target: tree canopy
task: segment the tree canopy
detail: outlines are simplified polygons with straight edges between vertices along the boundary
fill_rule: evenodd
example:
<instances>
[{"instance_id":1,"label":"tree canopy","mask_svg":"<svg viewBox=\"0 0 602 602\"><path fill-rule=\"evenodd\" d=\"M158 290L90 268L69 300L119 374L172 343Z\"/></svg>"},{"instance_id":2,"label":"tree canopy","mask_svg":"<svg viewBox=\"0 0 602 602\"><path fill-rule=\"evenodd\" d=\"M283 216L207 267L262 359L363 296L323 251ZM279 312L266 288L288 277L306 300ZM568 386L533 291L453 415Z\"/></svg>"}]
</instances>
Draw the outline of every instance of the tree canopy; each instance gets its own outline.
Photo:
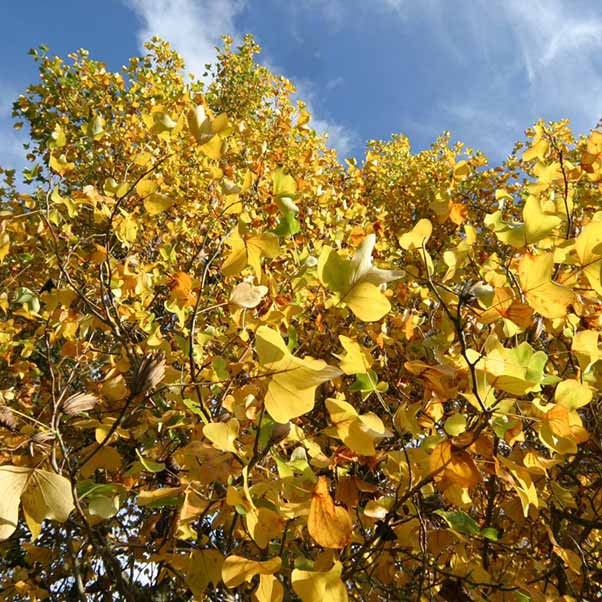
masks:
<instances>
[{"instance_id":1,"label":"tree canopy","mask_svg":"<svg viewBox=\"0 0 602 602\"><path fill-rule=\"evenodd\" d=\"M204 82L185 73L183 60L158 38L117 74L81 50L62 60L42 47L32 52L41 76L14 104L15 125L28 130L27 167L20 176L5 165L0 174L0 598L9 601L59 600L325 602L409 600L545 602L600 599L602 588L602 343L602 130L575 137L566 122L535 124L501 166L491 166L485 156L443 134L428 150L413 152L405 135L368 143L365 159L341 162L314 128L306 105L293 99L294 85L257 63L258 45L248 36L238 48L227 38Z\"/></svg>"}]
</instances>

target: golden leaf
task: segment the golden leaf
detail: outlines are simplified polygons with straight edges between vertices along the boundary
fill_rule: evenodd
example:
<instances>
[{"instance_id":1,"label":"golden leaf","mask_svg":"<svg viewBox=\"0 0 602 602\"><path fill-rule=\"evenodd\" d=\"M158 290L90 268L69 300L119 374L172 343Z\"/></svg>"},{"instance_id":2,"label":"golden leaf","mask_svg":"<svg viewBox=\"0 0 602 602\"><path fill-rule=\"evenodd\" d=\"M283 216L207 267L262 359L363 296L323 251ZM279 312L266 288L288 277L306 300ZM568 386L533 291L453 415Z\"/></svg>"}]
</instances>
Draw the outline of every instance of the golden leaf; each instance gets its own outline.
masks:
<instances>
[{"instance_id":1,"label":"golden leaf","mask_svg":"<svg viewBox=\"0 0 602 602\"><path fill-rule=\"evenodd\" d=\"M241 585L245 582L249 582L257 575L272 575L280 569L281 563L281 559L277 557L261 562L245 558L240 556L233 555L226 558L222 567L222 579L226 587L230 589L235 588Z\"/></svg>"},{"instance_id":2,"label":"golden leaf","mask_svg":"<svg viewBox=\"0 0 602 602\"><path fill-rule=\"evenodd\" d=\"M293 589L303 602L348 602L348 595L345 585L341 578L342 570L342 563L337 560L329 571L307 571L296 569L292 571L291 579Z\"/></svg>"},{"instance_id":3,"label":"golden leaf","mask_svg":"<svg viewBox=\"0 0 602 602\"><path fill-rule=\"evenodd\" d=\"M279 333L266 326L260 326L256 333L256 348L260 363L265 368L273 374L270 378L265 398L265 406L270 415L276 422L285 423L298 416L310 411L314 405L316 387L323 383L340 375L341 371L337 368L330 366L323 361L307 357L300 359L291 354Z\"/></svg>"}]
</instances>

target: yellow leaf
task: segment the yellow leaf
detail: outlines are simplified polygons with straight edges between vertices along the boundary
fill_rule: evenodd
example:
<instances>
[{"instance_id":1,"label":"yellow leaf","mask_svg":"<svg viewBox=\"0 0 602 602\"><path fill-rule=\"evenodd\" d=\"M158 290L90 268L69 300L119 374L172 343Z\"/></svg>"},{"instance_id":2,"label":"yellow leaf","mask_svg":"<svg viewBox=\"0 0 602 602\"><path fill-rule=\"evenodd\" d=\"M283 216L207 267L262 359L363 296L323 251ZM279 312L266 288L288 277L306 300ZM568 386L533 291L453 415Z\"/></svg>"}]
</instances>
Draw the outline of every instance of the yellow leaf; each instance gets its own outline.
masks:
<instances>
[{"instance_id":1,"label":"yellow leaf","mask_svg":"<svg viewBox=\"0 0 602 602\"><path fill-rule=\"evenodd\" d=\"M241 238L240 234L236 231L225 241L231 248L231 252L222 265L222 269L224 276L232 276L241 272L247 265L251 266L258 281L261 280L261 258L266 257L271 258L275 257L280 253L280 249L277 236L272 233L264 233L246 238Z\"/></svg>"},{"instance_id":2,"label":"yellow leaf","mask_svg":"<svg viewBox=\"0 0 602 602\"><path fill-rule=\"evenodd\" d=\"M238 436L239 430L239 423L236 418L232 418L226 423L212 423L206 424L203 428L203 433L206 438L210 440L215 447L220 450L237 454L238 452L234 443Z\"/></svg>"},{"instance_id":3,"label":"yellow leaf","mask_svg":"<svg viewBox=\"0 0 602 602\"><path fill-rule=\"evenodd\" d=\"M203 105L198 105L189 111L187 120L189 128L196 141L201 144L200 149L205 155L212 159L220 159L223 142L222 138L230 132L231 128L228 117L224 112L213 119Z\"/></svg>"},{"instance_id":4,"label":"yellow leaf","mask_svg":"<svg viewBox=\"0 0 602 602\"><path fill-rule=\"evenodd\" d=\"M554 552L562 559L572 572L576 573L577 575L581 575L582 562L581 558L577 553L572 550L565 548L560 547L555 545L553 548Z\"/></svg>"},{"instance_id":5,"label":"yellow leaf","mask_svg":"<svg viewBox=\"0 0 602 602\"><path fill-rule=\"evenodd\" d=\"M569 410L565 407L559 404L555 404L550 410L548 410L544 416L544 420L547 421L552 432L559 437L571 437L571 426L569 420Z\"/></svg>"},{"instance_id":6,"label":"yellow leaf","mask_svg":"<svg viewBox=\"0 0 602 602\"><path fill-rule=\"evenodd\" d=\"M529 196L526 201L523 211L523 216L525 224L525 237L527 244L531 244L549 236L562 222L562 218L556 215L551 215L543 212L540 200L534 196Z\"/></svg>"},{"instance_id":7,"label":"yellow leaf","mask_svg":"<svg viewBox=\"0 0 602 602\"><path fill-rule=\"evenodd\" d=\"M138 232L138 222L135 216L123 211L123 215L116 226L115 231L118 239L123 243L132 243L136 240Z\"/></svg>"},{"instance_id":8,"label":"yellow leaf","mask_svg":"<svg viewBox=\"0 0 602 602\"><path fill-rule=\"evenodd\" d=\"M302 110L299 114L298 121L297 119L296 127L300 129L307 125L309 122L311 118L311 114L307 111L306 110Z\"/></svg>"},{"instance_id":9,"label":"yellow leaf","mask_svg":"<svg viewBox=\"0 0 602 602\"><path fill-rule=\"evenodd\" d=\"M34 541L40 535L42 527L42 523L37 521L31 516L28 513L24 507L23 511L24 517L26 521L28 527L31 533L31 540Z\"/></svg>"},{"instance_id":10,"label":"yellow leaf","mask_svg":"<svg viewBox=\"0 0 602 602\"><path fill-rule=\"evenodd\" d=\"M391 306L385 295L381 292L377 286L369 282L360 282L352 287L347 294L342 297L342 301L347 304L356 316L361 320L365 322L370 322L377 321L384 317L390 311Z\"/></svg>"},{"instance_id":11,"label":"yellow leaf","mask_svg":"<svg viewBox=\"0 0 602 602\"><path fill-rule=\"evenodd\" d=\"M196 550L193 551L187 564L188 568L185 575L186 582L195 597L201 599L210 583L214 588L220 583L224 559L222 555L218 550Z\"/></svg>"},{"instance_id":12,"label":"yellow leaf","mask_svg":"<svg viewBox=\"0 0 602 602\"><path fill-rule=\"evenodd\" d=\"M341 371L337 368L330 366L323 361L307 357L300 359L291 354L279 333L266 326L260 326L256 333L256 348L260 363L269 372L274 374L270 378L265 398L265 406L269 414L276 422L285 423L296 417L306 413L312 410L315 402L315 390L317 386L340 375Z\"/></svg>"},{"instance_id":13,"label":"yellow leaf","mask_svg":"<svg viewBox=\"0 0 602 602\"><path fill-rule=\"evenodd\" d=\"M558 383L555 393L555 401L560 405L570 410L575 410L584 406L590 403L593 397L593 391L589 386L585 385L574 379L569 379Z\"/></svg>"},{"instance_id":14,"label":"yellow leaf","mask_svg":"<svg viewBox=\"0 0 602 602\"><path fill-rule=\"evenodd\" d=\"M115 448L105 445L81 468L81 474L84 478L88 478L95 473L96 470L100 468L108 472L115 473L121 468L122 463L122 459L119 453Z\"/></svg>"},{"instance_id":15,"label":"yellow leaf","mask_svg":"<svg viewBox=\"0 0 602 602\"><path fill-rule=\"evenodd\" d=\"M321 475L313 492L307 524L310 536L321 546L327 548L341 549L350 543L353 529L351 518L347 510L339 506L335 506L329 491L328 479Z\"/></svg>"},{"instance_id":16,"label":"yellow leaf","mask_svg":"<svg viewBox=\"0 0 602 602\"><path fill-rule=\"evenodd\" d=\"M265 549L271 540L281 536L284 526L284 522L280 516L274 511L268 508L262 507L250 509L245 516L245 520L248 530L256 544L261 548Z\"/></svg>"},{"instance_id":17,"label":"yellow leaf","mask_svg":"<svg viewBox=\"0 0 602 602\"><path fill-rule=\"evenodd\" d=\"M192 306L197 298L193 291L193 287L194 283L192 278L185 272L178 272L172 276L168 283L170 290L170 296L173 300L177 301L180 306Z\"/></svg>"},{"instance_id":18,"label":"yellow leaf","mask_svg":"<svg viewBox=\"0 0 602 602\"><path fill-rule=\"evenodd\" d=\"M208 157L212 159L218 160L221 156L222 149L223 145L223 141L219 135L214 135L209 141L204 144L200 146L200 150Z\"/></svg>"},{"instance_id":19,"label":"yellow leaf","mask_svg":"<svg viewBox=\"0 0 602 602\"><path fill-rule=\"evenodd\" d=\"M277 578L272 575L265 575L261 574L259 578L259 584L253 595L253 602L282 602L284 597L284 588Z\"/></svg>"},{"instance_id":20,"label":"yellow leaf","mask_svg":"<svg viewBox=\"0 0 602 602\"><path fill-rule=\"evenodd\" d=\"M306 571L295 569L292 572L291 579L294 592L301 598L302 602L348 602L348 595L345 585L341 578L342 570L342 565L340 561L336 561L330 570L325 572L317 571Z\"/></svg>"},{"instance_id":21,"label":"yellow leaf","mask_svg":"<svg viewBox=\"0 0 602 602\"><path fill-rule=\"evenodd\" d=\"M174 199L165 194L154 192L146 197L143 202L146 210L150 216L157 215L170 208L175 203Z\"/></svg>"},{"instance_id":22,"label":"yellow leaf","mask_svg":"<svg viewBox=\"0 0 602 602\"><path fill-rule=\"evenodd\" d=\"M523 161L530 161L536 159L543 161L547 152L549 148L549 143L547 139L541 138L536 142L527 150L523 154Z\"/></svg>"},{"instance_id":23,"label":"yellow leaf","mask_svg":"<svg viewBox=\"0 0 602 602\"><path fill-rule=\"evenodd\" d=\"M602 294L602 221L597 221L587 225L576 239L575 244L575 250L581 264L584 268L583 271L591 286L598 294Z\"/></svg>"},{"instance_id":24,"label":"yellow leaf","mask_svg":"<svg viewBox=\"0 0 602 602\"><path fill-rule=\"evenodd\" d=\"M137 504L142 507L157 503L167 499L179 496L182 492L182 487L163 487L163 488L152 490L141 490L137 498Z\"/></svg>"},{"instance_id":25,"label":"yellow leaf","mask_svg":"<svg viewBox=\"0 0 602 602\"><path fill-rule=\"evenodd\" d=\"M428 241L432 233L432 225L429 219L421 219L416 224L412 230L400 236L399 243L404 250L412 250L421 249Z\"/></svg>"},{"instance_id":26,"label":"yellow leaf","mask_svg":"<svg viewBox=\"0 0 602 602\"><path fill-rule=\"evenodd\" d=\"M281 197L294 198L297 192L297 185L295 179L290 175L286 173L282 168L278 168L272 173L273 188L272 192L275 197Z\"/></svg>"},{"instance_id":27,"label":"yellow leaf","mask_svg":"<svg viewBox=\"0 0 602 602\"><path fill-rule=\"evenodd\" d=\"M539 502L536 488L529 472L526 468L520 466L508 459L502 456L498 456L498 460L509 470L511 477L510 481L513 485L519 497L523 510L524 517L528 517L529 508L532 504L535 508L539 507Z\"/></svg>"},{"instance_id":28,"label":"yellow leaf","mask_svg":"<svg viewBox=\"0 0 602 602\"><path fill-rule=\"evenodd\" d=\"M379 287L384 284L402 277L403 272L377 268L372 265L372 254L376 241L375 234L366 236L350 260L339 256L331 247L323 246L318 265L318 276L322 283L336 293L339 301L346 304L361 321L376 321L382 318L390 309L390 303Z\"/></svg>"},{"instance_id":29,"label":"yellow leaf","mask_svg":"<svg viewBox=\"0 0 602 602\"><path fill-rule=\"evenodd\" d=\"M451 436L455 437L463 433L466 429L467 422L466 417L462 414L457 413L447 419L444 424L444 430Z\"/></svg>"},{"instance_id":30,"label":"yellow leaf","mask_svg":"<svg viewBox=\"0 0 602 602\"><path fill-rule=\"evenodd\" d=\"M547 318L561 318L566 315L568 305L575 301L574 294L571 290L551 281L554 264L552 254L537 255L539 256L526 254L522 258L519 265L519 278L528 303L535 311Z\"/></svg>"},{"instance_id":31,"label":"yellow leaf","mask_svg":"<svg viewBox=\"0 0 602 602\"><path fill-rule=\"evenodd\" d=\"M184 523L189 522L199 516L203 512L205 511L209 504L209 502L201 497L193 488L186 489L184 501L180 509L179 518L180 523Z\"/></svg>"},{"instance_id":32,"label":"yellow leaf","mask_svg":"<svg viewBox=\"0 0 602 602\"><path fill-rule=\"evenodd\" d=\"M339 335L339 340L346 352L345 355L334 355L341 360L340 366L344 373L349 375L358 374L364 374L368 372L373 363L373 359L368 350L364 348L356 341L344 335Z\"/></svg>"},{"instance_id":33,"label":"yellow leaf","mask_svg":"<svg viewBox=\"0 0 602 602\"><path fill-rule=\"evenodd\" d=\"M59 148L64 147L67 141L64 131L61 126L57 123L54 128L51 134L47 145L51 148Z\"/></svg>"},{"instance_id":34,"label":"yellow leaf","mask_svg":"<svg viewBox=\"0 0 602 602\"><path fill-rule=\"evenodd\" d=\"M69 162L64 154L62 154L57 157L51 153L49 163L50 168L59 174L59 175L64 176L75 168L75 164L73 162Z\"/></svg>"},{"instance_id":35,"label":"yellow leaf","mask_svg":"<svg viewBox=\"0 0 602 602\"><path fill-rule=\"evenodd\" d=\"M374 445L375 441L392 435L386 429L381 419L375 414L371 412L362 415L358 414L352 405L340 399L329 398L325 403L331 419L335 427L336 435L352 450L359 454L372 457L376 452Z\"/></svg>"},{"instance_id":36,"label":"yellow leaf","mask_svg":"<svg viewBox=\"0 0 602 602\"><path fill-rule=\"evenodd\" d=\"M6 540L16 529L18 522L18 511L22 494L27 484L28 479L31 474L32 470L31 468L6 465L0 467L0 491L2 491L2 495L0 495L0 541Z\"/></svg>"},{"instance_id":37,"label":"yellow leaf","mask_svg":"<svg viewBox=\"0 0 602 602\"><path fill-rule=\"evenodd\" d=\"M239 556L233 555L225 559L222 568L222 579L226 587L230 589L235 588L241 585L245 582L250 582L255 575L269 575L273 574L279 570L281 565L281 559L277 557L262 562L256 561Z\"/></svg>"},{"instance_id":38,"label":"yellow leaf","mask_svg":"<svg viewBox=\"0 0 602 602\"><path fill-rule=\"evenodd\" d=\"M524 247L527 243L524 223L518 222L507 222L503 220L502 212L499 210L491 214L487 214L484 219L484 224L495 232L496 236L500 241L510 245L515 248L519 248Z\"/></svg>"},{"instance_id":39,"label":"yellow leaf","mask_svg":"<svg viewBox=\"0 0 602 602\"><path fill-rule=\"evenodd\" d=\"M10 247L10 238L8 232L0 232L0 264L4 259L8 255Z\"/></svg>"},{"instance_id":40,"label":"yellow leaf","mask_svg":"<svg viewBox=\"0 0 602 602\"><path fill-rule=\"evenodd\" d=\"M460 160L454 167L453 172L453 176L455 180L463 180L467 178L471 171L471 167L469 162L465 160Z\"/></svg>"},{"instance_id":41,"label":"yellow leaf","mask_svg":"<svg viewBox=\"0 0 602 602\"><path fill-rule=\"evenodd\" d=\"M36 520L40 522L44 519L53 519L64 523L74 507L71 485L68 479L53 472L35 469L31 475L26 489L22 497L24 509Z\"/></svg>"},{"instance_id":42,"label":"yellow leaf","mask_svg":"<svg viewBox=\"0 0 602 602\"><path fill-rule=\"evenodd\" d=\"M450 441L443 441L432 450L430 457L430 469L431 473L435 473L434 479L440 486L443 491L451 485L457 485L463 488L469 489L481 482L482 477L471 456L468 452L460 450L456 450L452 445Z\"/></svg>"}]
</instances>

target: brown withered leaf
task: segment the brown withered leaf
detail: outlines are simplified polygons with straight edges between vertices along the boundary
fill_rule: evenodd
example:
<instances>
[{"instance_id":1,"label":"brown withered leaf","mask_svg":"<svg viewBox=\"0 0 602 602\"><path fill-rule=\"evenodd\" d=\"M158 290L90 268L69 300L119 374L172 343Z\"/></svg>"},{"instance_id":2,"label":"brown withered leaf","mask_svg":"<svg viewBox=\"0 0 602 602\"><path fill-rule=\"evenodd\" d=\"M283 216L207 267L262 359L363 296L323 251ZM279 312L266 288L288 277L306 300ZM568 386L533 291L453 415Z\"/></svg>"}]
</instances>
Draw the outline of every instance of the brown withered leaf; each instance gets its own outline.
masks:
<instances>
[{"instance_id":1,"label":"brown withered leaf","mask_svg":"<svg viewBox=\"0 0 602 602\"><path fill-rule=\"evenodd\" d=\"M353 529L351 518L347 510L340 506L336 506L329 492L328 478L320 476L313 492L307 524L309 533L314 540L322 547L339 549L350 543Z\"/></svg>"}]
</instances>

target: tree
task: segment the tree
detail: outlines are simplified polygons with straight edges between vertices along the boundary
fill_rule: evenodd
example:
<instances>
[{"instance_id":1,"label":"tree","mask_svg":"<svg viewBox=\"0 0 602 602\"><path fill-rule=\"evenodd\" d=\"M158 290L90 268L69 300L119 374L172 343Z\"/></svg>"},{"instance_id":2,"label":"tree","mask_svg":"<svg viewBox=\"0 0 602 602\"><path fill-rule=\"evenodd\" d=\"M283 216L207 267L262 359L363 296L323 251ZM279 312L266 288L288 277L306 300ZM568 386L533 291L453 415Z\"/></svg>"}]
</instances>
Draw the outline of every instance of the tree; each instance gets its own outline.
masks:
<instances>
[{"instance_id":1,"label":"tree","mask_svg":"<svg viewBox=\"0 0 602 602\"><path fill-rule=\"evenodd\" d=\"M0 194L0 492L0 588L4 600L232 600L326 602L361 600L534 601L599 599L602 588L601 318L602 272L602 131L574 139L566 122L536 124L502 166L491 168L483 155L441 136L429 150L413 154L405 137L369 142L365 161L341 163L313 128L305 105L291 101L293 85L255 62L256 44L249 36L238 49L226 37L208 85L185 77L181 58L157 38L120 73L111 73L81 49L66 61L35 50L41 79L14 103L14 116L29 129L27 191L6 168Z\"/></svg>"}]
</instances>

